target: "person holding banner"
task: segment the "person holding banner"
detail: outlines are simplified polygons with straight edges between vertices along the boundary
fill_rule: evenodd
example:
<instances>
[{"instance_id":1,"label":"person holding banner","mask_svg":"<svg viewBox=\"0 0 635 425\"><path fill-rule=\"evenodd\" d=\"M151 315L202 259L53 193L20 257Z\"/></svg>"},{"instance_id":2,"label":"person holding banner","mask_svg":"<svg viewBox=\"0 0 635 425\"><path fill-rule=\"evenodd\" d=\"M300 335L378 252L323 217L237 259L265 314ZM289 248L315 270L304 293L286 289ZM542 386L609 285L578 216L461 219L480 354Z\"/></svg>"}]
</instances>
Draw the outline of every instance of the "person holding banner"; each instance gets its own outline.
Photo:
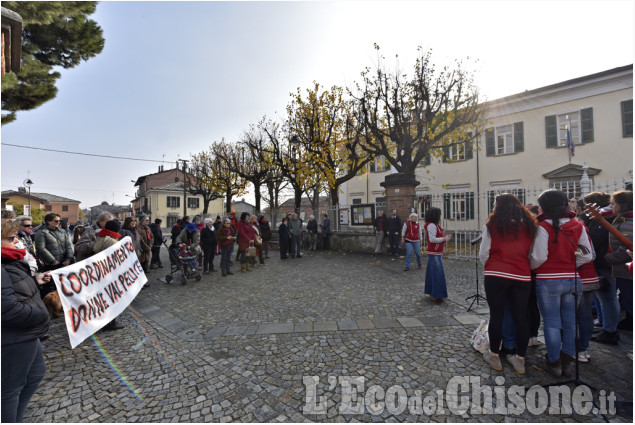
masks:
<instances>
[{"instance_id":1,"label":"person holding banner","mask_svg":"<svg viewBox=\"0 0 635 425\"><path fill-rule=\"evenodd\" d=\"M94 253L96 254L103 251L116 244L122 237L120 233L121 229L121 223L117 220L110 220L105 223L104 227L97 233L94 245ZM115 318L101 329L105 331L124 329L123 325L117 323Z\"/></svg>"},{"instance_id":2,"label":"person holding banner","mask_svg":"<svg viewBox=\"0 0 635 425\"><path fill-rule=\"evenodd\" d=\"M48 338L49 324L49 314L39 294L38 284L43 284L51 280L50 273L39 273L33 278L28 264L23 261L26 251L15 248L19 226L16 222L3 222L1 231L2 291L2 322L1 339L2 343L1 380L1 422L21 422L28 404L45 374L46 370L41 341Z\"/></svg>"}]
</instances>

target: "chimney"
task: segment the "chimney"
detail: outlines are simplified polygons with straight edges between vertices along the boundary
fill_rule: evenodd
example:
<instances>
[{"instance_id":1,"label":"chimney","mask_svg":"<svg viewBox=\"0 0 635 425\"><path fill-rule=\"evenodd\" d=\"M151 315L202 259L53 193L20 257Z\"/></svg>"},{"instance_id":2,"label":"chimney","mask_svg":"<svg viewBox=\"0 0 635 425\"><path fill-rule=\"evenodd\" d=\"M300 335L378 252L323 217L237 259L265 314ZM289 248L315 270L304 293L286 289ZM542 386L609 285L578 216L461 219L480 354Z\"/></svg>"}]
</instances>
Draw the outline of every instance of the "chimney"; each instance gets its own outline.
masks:
<instances>
[{"instance_id":1,"label":"chimney","mask_svg":"<svg viewBox=\"0 0 635 425\"><path fill-rule=\"evenodd\" d=\"M26 193L26 188L24 187L18 187L18 192L21 193Z\"/></svg>"}]
</instances>

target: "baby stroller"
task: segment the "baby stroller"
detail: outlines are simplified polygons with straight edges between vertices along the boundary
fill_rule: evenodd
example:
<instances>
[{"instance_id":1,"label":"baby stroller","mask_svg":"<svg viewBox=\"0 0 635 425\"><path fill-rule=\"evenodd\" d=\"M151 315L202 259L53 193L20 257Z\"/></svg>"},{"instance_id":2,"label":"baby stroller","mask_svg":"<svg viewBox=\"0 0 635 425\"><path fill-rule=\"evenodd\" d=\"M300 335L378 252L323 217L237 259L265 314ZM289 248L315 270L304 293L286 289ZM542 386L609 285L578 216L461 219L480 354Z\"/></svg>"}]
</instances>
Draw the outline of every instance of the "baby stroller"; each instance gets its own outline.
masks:
<instances>
[{"instance_id":1,"label":"baby stroller","mask_svg":"<svg viewBox=\"0 0 635 425\"><path fill-rule=\"evenodd\" d=\"M196 257L179 257L179 243L173 243L167 246L167 237L163 237L163 245L165 245L168 251L170 260L170 274L165 275L166 283L170 284L172 282L175 273L180 272L176 275L180 275L181 279L181 284L185 286L187 279L193 278L197 282L201 280L201 276L200 271L195 266L194 270L188 263L192 261L196 262Z\"/></svg>"}]
</instances>

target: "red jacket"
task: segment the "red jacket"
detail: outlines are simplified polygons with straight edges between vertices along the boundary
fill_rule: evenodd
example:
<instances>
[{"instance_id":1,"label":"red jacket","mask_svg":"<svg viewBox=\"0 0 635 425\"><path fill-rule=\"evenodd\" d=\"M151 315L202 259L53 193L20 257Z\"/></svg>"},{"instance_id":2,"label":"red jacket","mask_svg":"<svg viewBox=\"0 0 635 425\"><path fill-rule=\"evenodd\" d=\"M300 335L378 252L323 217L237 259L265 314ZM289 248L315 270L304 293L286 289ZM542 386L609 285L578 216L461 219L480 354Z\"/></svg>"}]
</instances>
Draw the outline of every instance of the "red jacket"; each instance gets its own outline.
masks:
<instances>
[{"instance_id":1,"label":"red jacket","mask_svg":"<svg viewBox=\"0 0 635 425\"><path fill-rule=\"evenodd\" d=\"M489 256L484 266L484 275L518 281L531 282L531 272L530 268L529 255L533 240L526 232L520 232L512 236L511 235L503 236L499 235L494 226L486 232L491 240Z\"/></svg>"},{"instance_id":2,"label":"red jacket","mask_svg":"<svg viewBox=\"0 0 635 425\"><path fill-rule=\"evenodd\" d=\"M585 226L577 220L572 219L560 226L560 231L558 237L558 242L554 244L555 236L555 232L553 226L546 221L542 221L538 224L547 231L549 237L548 242L548 255L547 259L544 263L534 270L537 279L570 279L576 277L575 260L575 252L577 248L577 244ZM573 243L569 241L568 236Z\"/></svg>"},{"instance_id":3,"label":"red jacket","mask_svg":"<svg viewBox=\"0 0 635 425\"><path fill-rule=\"evenodd\" d=\"M243 221L238 221L237 227L238 236L239 250L247 250L250 241L255 240L256 232L252 225Z\"/></svg>"}]
</instances>

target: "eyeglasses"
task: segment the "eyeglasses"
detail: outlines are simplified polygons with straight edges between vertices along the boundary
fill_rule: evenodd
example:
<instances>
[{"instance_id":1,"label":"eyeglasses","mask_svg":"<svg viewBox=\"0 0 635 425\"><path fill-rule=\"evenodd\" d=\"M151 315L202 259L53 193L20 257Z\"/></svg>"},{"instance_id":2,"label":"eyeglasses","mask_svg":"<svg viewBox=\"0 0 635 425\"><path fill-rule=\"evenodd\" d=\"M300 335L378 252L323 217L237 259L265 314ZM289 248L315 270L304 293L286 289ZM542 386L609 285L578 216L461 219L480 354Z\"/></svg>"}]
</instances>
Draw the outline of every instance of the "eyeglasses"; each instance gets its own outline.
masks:
<instances>
[{"instance_id":1,"label":"eyeglasses","mask_svg":"<svg viewBox=\"0 0 635 425\"><path fill-rule=\"evenodd\" d=\"M6 238L5 239L9 242L11 243L17 240L17 235L14 235L10 236Z\"/></svg>"},{"instance_id":2,"label":"eyeglasses","mask_svg":"<svg viewBox=\"0 0 635 425\"><path fill-rule=\"evenodd\" d=\"M32 224L23 224L20 226L25 227L32 227Z\"/></svg>"},{"instance_id":3,"label":"eyeglasses","mask_svg":"<svg viewBox=\"0 0 635 425\"><path fill-rule=\"evenodd\" d=\"M51 222L59 223L62 221L60 220L54 220Z\"/></svg>"}]
</instances>

